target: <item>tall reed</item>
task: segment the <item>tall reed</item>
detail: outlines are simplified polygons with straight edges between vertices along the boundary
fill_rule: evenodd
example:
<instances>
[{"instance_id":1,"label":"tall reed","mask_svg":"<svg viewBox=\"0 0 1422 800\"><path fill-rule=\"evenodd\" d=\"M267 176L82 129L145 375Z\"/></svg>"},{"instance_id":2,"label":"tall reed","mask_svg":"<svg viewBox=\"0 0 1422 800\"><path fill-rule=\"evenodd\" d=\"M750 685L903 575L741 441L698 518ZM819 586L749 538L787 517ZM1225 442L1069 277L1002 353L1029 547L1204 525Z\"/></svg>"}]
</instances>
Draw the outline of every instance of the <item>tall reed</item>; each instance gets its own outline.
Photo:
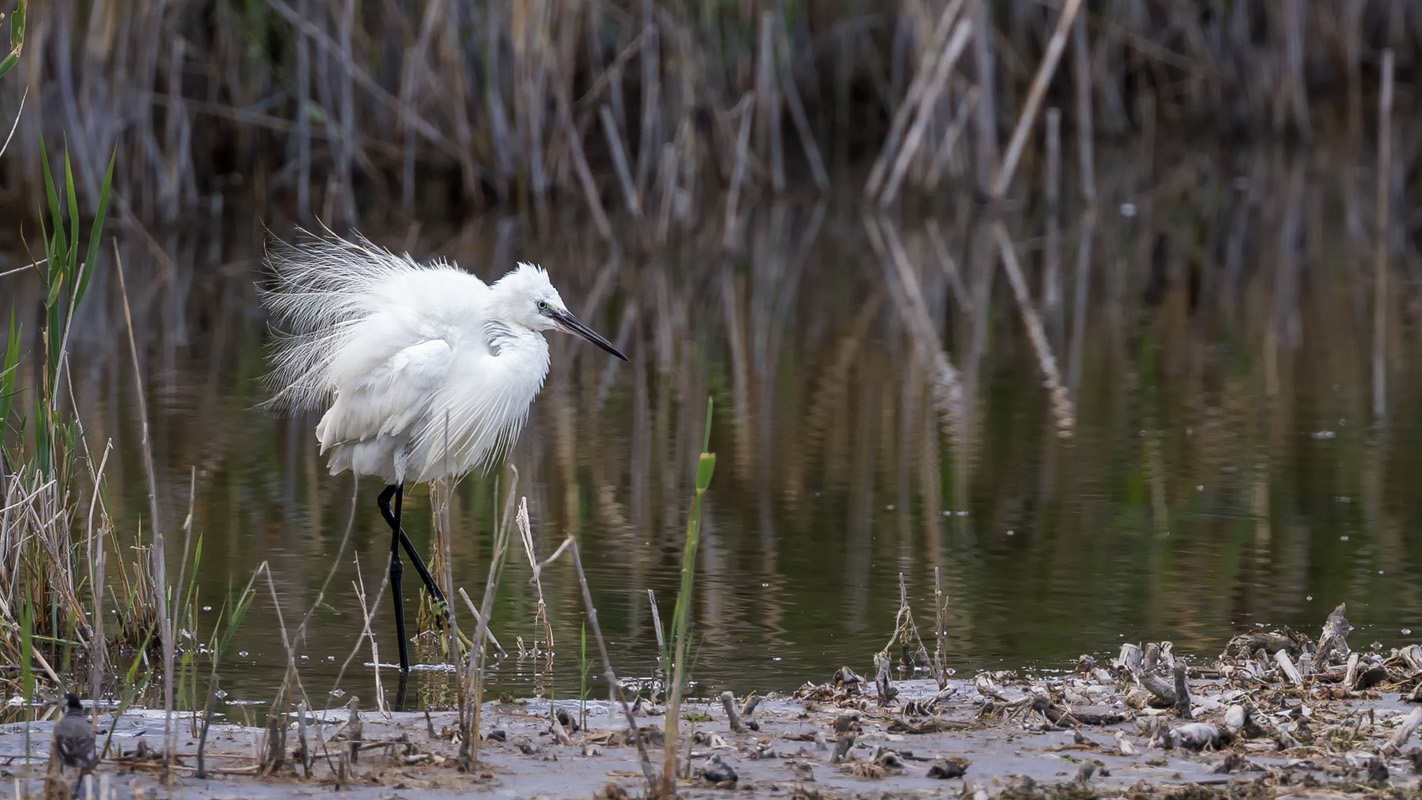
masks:
<instances>
[{"instance_id":1,"label":"tall reed","mask_svg":"<svg viewBox=\"0 0 1422 800\"><path fill-rule=\"evenodd\" d=\"M680 709L688 676L687 660L691 635L690 613L693 601L694 577L701 525L702 502L714 472L716 457L709 449L714 403L713 398L708 398L703 447L698 459L695 481L695 492L687 524L681 568L681 584L674 610L670 634L672 654L664 663L670 663L671 669L666 716L662 797L674 797L679 737Z\"/></svg>"},{"instance_id":2,"label":"tall reed","mask_svg":"<svg viewBox=\"0 0 1422 800\"><path fill-rule=\"evenodd\" d=\"M1378 0L1358 0L1341 15L1328 3L1214 3L1210 13L1181 14L1169 0L1138 0L1079 15L1077 0L1042 4L954 0L762 4L647 0L634 13L586 2L461 4L429 0L398 4L217 1L202 14L177 5L148 4L123 11L100 2L17 7L0 73L14 69L23 79L0 87L0 108L31 88L41 112L20 126L19 194L40 193L43 178L33 160L40 125L67 130L90 197L97 193L102 154L118 149L123 219L171 221L209 206L209 194L238 186L243 196L280 196L300 218L316 215L344 224L373 213L409 216L498 206L534 212L546 224L555 198L573 198L613 238L607 201L615 197L631 223L684 230L706 218L694 196L735 187L740 196L830 189L833 162L879 159L904 181L883 194L932 189L922 178L951 156L973 166L981 195L1007 193L1043 101L1076 88L1077 129L1123 136L1144 122L1144 105L1186 130L1262 136L1312 136L1324 114L1361 115L1362 71L1379 60L1390 27L1416 34L1422 19L1415 8ZM946 10L962 24L930 31L921 22ZM1415 68L1415 54L1398 53L1400 71ZM18 59L24 43L47 58ZM1059 74L1069 44L1072 76Z\"/></svg>"}]
</instances>

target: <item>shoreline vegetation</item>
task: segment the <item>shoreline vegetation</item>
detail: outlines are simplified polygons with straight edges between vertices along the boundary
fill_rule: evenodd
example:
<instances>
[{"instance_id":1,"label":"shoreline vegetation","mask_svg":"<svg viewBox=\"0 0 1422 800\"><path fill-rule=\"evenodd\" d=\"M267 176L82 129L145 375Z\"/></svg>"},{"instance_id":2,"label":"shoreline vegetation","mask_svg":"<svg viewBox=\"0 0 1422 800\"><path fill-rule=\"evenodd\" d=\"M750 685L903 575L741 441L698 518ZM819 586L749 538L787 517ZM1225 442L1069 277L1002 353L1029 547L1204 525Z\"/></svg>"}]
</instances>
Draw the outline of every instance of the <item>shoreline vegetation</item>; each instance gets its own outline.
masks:
<instances>
[{"instance_id":1,"label":"shoreline vegetation","mask_svg":"<svg viewBox=\"0 0 1422 800\"><path fill-rule=\"evenodd\" d=\"M117 152L116 211L120 222L172 223L230 193L262 198L272 213L344 227L373 217L465 216L492 208L520 211L551 225L554 204L581 206L607 239L615 236L609 216L645 223L658 239L713 212L733 219L760 193L825 192L851 168L870 168L863 194L885 208L913 194L959 193L1020 203L1039 193L1049 167L1059 170L1081 198L1094 197L1093 144L1167 132L1213 138L1375 141L1384 51L1393 48L1400 80L1411 82L1422 32L1422 8L1383 0L1353 3L989 2L982 0L739 3L662 0L625 4L528 0L477 5L437 2L398 5L334 0L271 0L194 6L61 3L32 10L18 67L0 85L0 109L13 118L26 98L0 184L22 215L43 187L36 155L41 128L65 134L82 197L93 202L109 155ZM1399 115L1415 110L1407 92L1398 92ZM1396 143L1410 155L1418 143L1408 135Z\"/></svg>"}]
</instances>

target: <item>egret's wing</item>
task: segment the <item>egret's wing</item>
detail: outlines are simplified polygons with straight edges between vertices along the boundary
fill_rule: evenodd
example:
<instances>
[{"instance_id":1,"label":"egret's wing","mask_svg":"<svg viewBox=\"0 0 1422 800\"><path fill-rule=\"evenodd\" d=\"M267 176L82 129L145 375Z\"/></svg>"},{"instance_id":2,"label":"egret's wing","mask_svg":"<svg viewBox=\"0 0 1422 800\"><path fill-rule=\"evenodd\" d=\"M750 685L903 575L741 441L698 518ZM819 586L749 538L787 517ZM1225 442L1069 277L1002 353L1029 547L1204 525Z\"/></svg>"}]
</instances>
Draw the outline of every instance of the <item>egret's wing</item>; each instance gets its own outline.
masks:
<instances>
[{"instance_id":1,"label":"egret's wing","mask_svg":"<svg viewBox=\"0 0 1422 800\"><path fill-rule=\"evenodd\" d=\"M340 373L342 364L351 360L350 349L359 342L361 357L378 366L400 349L442 336L414 330L408 320L402 320L390 337L372 343L365 335L366 330L389 325L376 319L390 314L427 315L432 307L449 306L461 312L488 288L480 279L443 261L419 265L407 255L397 255L357 235L351 242L330 234L310 234L299 230L299 238L291 244L276 242L267 255L272 281L261 293L276 332L271 358L273 370L266 378L274 393L266 405L296 409L323 408L335 392L345 390Z\"/></svg>"},{"instance_id":2,"label":"egret's wing","mask_svg":"<svg viewBox=\"0 0 1422 800\"><path fill-rule=\"evenodd\" d=\"M399 349L387 357L371 359L372 363L343 365L352 379L338 383L334 402L316 430L323 452L333 445L355 441L364 441L384 436L399 437L408 434L425 413L431 400L445 382L453 355L452 347L443 339L431 339Z\"/></svg>"}]
</instances>

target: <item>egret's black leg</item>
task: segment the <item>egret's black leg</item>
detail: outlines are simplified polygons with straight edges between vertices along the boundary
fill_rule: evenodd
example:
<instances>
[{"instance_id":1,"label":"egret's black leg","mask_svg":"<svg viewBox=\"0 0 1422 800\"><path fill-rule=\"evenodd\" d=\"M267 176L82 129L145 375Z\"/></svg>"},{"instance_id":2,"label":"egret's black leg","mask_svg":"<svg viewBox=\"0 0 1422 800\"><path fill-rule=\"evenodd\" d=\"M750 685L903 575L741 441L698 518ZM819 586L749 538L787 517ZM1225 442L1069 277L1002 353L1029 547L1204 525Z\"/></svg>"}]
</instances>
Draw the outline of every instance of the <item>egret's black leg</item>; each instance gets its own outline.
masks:
<instances>
[{"instance_id":1,"label":"egret's black leg","mask_svg":"<svg viewBox=\"0 0 1422 800\"><path fill-rule=\"evenodd\" d=\"M402 534L400 524L403 494L403 483L387 486L378 498L378 504L392 531L390 568L389 574L394 606L399 652L399 662L402 675L408 672L409 667L401 581L403 566L400 559L400 550ZM393 495L394 501L394 512L390 513L390 500Z\"/></svg>"},{"instance_id":2,"label":"egret's black leg","mask_svg":"<svg viewBox=\"0 0 1422 800\"><path fill-rule=\"evenodd\" d=\"M396 486L387 488L379 497L378 502L382 515L393 530L398 530L398 538L439 611L442 618L447 619L449 615L446 599L409 537L399 526L399 521L390 509L390 499L395 493Z\"/></svg>"}]
</instances>

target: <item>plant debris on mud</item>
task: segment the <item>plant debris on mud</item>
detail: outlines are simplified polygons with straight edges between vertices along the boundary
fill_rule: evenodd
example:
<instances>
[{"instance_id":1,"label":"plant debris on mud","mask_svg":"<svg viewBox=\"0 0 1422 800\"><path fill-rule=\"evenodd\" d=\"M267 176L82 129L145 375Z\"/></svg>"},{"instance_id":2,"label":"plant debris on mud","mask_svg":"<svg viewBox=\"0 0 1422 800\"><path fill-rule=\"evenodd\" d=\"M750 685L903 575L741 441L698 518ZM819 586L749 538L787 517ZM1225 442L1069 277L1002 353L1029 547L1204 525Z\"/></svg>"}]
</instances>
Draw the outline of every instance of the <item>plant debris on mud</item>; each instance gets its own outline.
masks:
<instances>
[{"instance_id":1,"label":"plant debris on mud","mask_svg":"<svg viewBox=\"0 0 1422 800\"><path fill-rule=\"evenodd\" d=\"M980 672L969 680L867 680L845 666L824 683L808 683L790 696L722 697L683 705L679 795L714 797L726 792L795 798L963 796L977 798L1376 796L1398 797L1416 792L1422 749L1407 747L1422 718L1422 647L1413 644L1387 653L1350 650L1345 609L1339 605L1316 640L1287 629L1237 635L1217 658L1191 658L1174 652L1171 643L1125 644L1109 663L1084 654L1069 672L1035 676L1016 671ZM283 796L324 786L354 797L451 796L475 789L513 797L643 797L647 788L623 713L610 703L589 703L582 721L578 702L488 703L474 768L461 770L454 712L351 713L357 705L285 719L284 747L270 747L272 728L212 724L207 747L208 778L194 777L196 737L179 738L171 780L173 797ZM163 780L163 757L148 742L162 740L162 712L130 711L101 725L100 742L114 729L106 758L79 796L126 797L154 792ZM48 737L44 722L0 728L0 752L17 778L40 782ZM664 708L641 700L635 709L643 745L663 748Z\"/></svg>"}]
</instances>

